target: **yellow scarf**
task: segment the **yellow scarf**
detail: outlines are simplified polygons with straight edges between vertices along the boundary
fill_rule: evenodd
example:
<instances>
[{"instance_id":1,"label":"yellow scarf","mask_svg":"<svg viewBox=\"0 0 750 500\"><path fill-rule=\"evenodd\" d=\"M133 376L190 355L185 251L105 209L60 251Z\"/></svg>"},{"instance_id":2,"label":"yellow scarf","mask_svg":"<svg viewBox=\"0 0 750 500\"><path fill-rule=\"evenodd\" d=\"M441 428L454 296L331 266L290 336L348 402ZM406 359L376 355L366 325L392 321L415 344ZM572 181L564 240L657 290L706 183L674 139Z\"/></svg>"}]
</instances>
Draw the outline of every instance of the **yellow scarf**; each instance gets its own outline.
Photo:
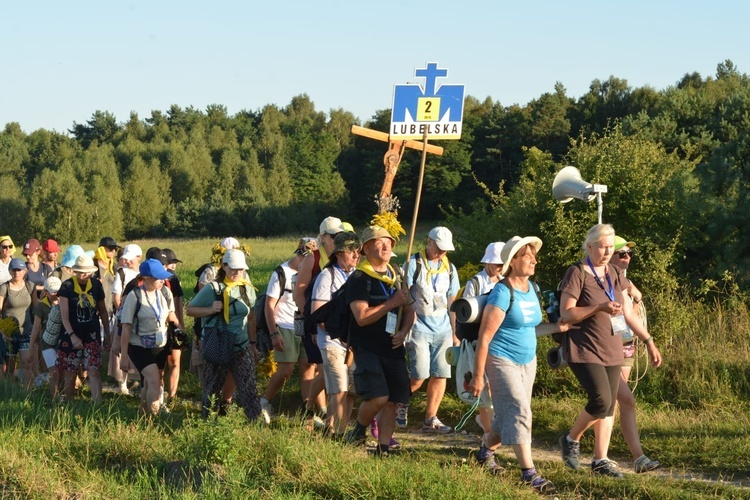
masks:
<instances>
[{"instance_id":1,"label":"yellow scarf","mask_svg":"<svg viewBox=\"0 0 750 500\"><path fill-rule=\"evenodd\" d=\"M51 307L51 306L48 295L47 297L46 295L41 301L42 303L46 304L46 305Z\"/></svg>"},{"instance_id":2,"label":"yellow scarf","mask_svg":"<svg viewBox=\"0 0 750 500\"><path fill-rule=\"evenodd\" d=\"M431 269L429 266L429 262L426 255L426 251L420 251L420 256L423 262L423 267L426 271L428 273L428 277L432 275L441 273L442 272L449 272L450 266L447 256L443 256L441 259L437 269Z\"/></svg>"},{"instance_id":3,"label":"yellow scarf","mask_svg":"<svg viewBox=\"0 0 750 500\"><path fill-rule=\"evenodd\" d=\"M104 276L108 273L114 277L115 272L114 267L114 259L109 259L106 254L108 248L101 246L96 249L94 258L99 261L108 263L104 271Z\"/></svg>"},{"instance_id":4,"label":"yellow scarf","mask_svg":"<svg viewBox=\"0 0 750 500\"><path fill-rule=\"evenodd\" d=\"M239 281L233 281L227 277L225 277L223 283L226 285L222 293L223 301L223 313L225 322L229 324L229 311L230 295L231 289L238 286L243 286L248 285L251 283L243 278Z\"/></svg>"},{"instance_id":5,"label":"yellow scarf","mask_svg":"<svg viewBox=\"0 0 750 500\"><path fill-rule=\"evenodd\" d=\"M358 264L356 269L361 271L369 276L374 278L385 283L390 287L393 288L395 284L397 275L393 268L389 263L387 266L390 276L380 274L379 272L375 271L368 259L364 259Z\"/></svg>"},{"instance_id":6,"label":"yellow scarf","mask_svg":"<svg viewBox=\"0 0 750 500\"><path fill-rule=\"evenodd\" d=\"M72 278L74 285L74 291L78 296L78 306L83 308L83 301L87 300L92 308L95 308L95 301L93 297L89 292L92 288L92 277L86 283L86 289L82 290L76 274Z\"/></svg>"}]
</instances>

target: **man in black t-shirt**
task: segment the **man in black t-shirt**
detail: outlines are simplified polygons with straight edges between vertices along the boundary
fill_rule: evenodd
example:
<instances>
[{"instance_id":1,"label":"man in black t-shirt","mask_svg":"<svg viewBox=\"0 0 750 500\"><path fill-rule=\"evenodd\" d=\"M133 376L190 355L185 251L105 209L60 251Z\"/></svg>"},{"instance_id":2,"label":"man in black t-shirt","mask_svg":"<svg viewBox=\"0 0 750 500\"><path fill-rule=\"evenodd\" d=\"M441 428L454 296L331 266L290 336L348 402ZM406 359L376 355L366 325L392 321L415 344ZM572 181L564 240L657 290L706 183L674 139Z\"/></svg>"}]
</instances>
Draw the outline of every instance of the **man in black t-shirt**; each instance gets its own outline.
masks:
<instances>
[{"instance_id":1,"label":"man in black t-shirt","mask_svg":"<svg viewBox=\"0 0 750 500\"><path fill-rule=\"evenodd\" d=\"M388 231L378 226L370 226L363 231L362 236L364 259L349 279L345 294L353 314L349 335L349 343L354 354L355 367L354 378L356 392L364 400L360 406L354 428L347 433L346 438L349 443L364 443L368 424L378 415L379 437L378 453L388 453L395 425L397 403L407 404L410 396L410 382L405 357L404 340L415 319L408 290L400 288L401 275L389 263L395 241ZM398 309L403 306L401 324L397 325Z\"/></svg>"}]
</instances>

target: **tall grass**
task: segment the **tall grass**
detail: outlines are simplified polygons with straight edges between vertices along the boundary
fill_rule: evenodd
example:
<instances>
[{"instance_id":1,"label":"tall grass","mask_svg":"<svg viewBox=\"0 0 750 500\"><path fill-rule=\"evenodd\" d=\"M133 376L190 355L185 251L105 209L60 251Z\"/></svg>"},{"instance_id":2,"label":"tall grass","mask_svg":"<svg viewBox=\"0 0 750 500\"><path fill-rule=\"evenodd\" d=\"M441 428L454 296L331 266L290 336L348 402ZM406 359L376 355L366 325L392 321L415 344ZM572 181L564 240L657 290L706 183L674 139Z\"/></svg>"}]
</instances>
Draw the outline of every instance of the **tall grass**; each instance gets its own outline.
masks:
<instances>
[{"instance_id":1,"label":"tall grass","mask_svg":"<svg viewBox=\"0 0 750 500\"><path fill-rule=\"evenodd\" d=\"M62 406L52 404L43 390L27 392L7 380L0 384L0 485L2 496L42 498L246 497L251 498L502 498L535 497L518 483L518 471L509 449L502 449L500 460L510 469L507 475L493 479L475 466L470 452L478 446L479 429L472 423L467 430L478 437L449 445L434 445L399 434L406 450L385 460L375 459L360 449L335 443L307 430L297 419L281 417L270 428L248 423L240 412L233 411L225 418L201 420L197 400L200 389L194 376L186 373L181 377L180 398L169 416L150 419L138 415L137 400L106 393L103 405L93 406L87 396ZM746 304L734 294L704 301L689 294L648 299L652 331L665 359L661 369L649 369L636 388L642 441L646 453L678 471L683 469L729 479L746 479L750 464L750 367L750 316ZM536 460L538 467L557 484L561 498L650 498L749 497L748 490L728 484L684 481L651 475L628 476L622 481L593 478L586 472L566 470L554 455ZM552 371L541 358L552 341L544 337L540 342L540 363L533 403L535 446L555 450L557 435L570 426L585 402L569 369ZM298 238L292 237L251 241L250 276L262 292L274 267L291 256ZM209 259L214 240L139 241L144 250L151 246L170 247L184 263L177 267L188 295L195 281L193 271ZM455 396L455 385L451 382L440 410L442 420L454 425L467 409ZM291 380L274 403L277 409L291 414L299 401L297 381ZM626 462L630 455L616 427L609 455ZM420 390L412 399L411 417L418 418L424 408L425 394ZM582 443L584 457L591 454L592 438L587 434ZM395 249L401 261L406 255L405 240ZM646 365L642 353L639 367Z\"/></svg>"}]
</instances>

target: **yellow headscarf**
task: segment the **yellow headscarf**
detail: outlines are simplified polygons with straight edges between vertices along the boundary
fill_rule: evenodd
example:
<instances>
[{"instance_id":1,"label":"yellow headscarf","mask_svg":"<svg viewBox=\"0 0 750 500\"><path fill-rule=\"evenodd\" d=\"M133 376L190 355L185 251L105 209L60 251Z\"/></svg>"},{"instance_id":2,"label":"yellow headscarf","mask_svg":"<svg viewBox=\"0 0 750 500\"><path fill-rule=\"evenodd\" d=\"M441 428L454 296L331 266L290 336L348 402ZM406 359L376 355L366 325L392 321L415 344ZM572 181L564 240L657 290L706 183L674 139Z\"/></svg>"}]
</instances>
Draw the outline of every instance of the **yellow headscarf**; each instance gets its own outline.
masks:
<instances>
[{"instance_id":1,"label":"yellow headscarf","mask_svg":"<svg viewBox=\"0 0 750 500\"><path fill-rule=\"evenodd\" d=\"M388 262L387 267L390 275L383 275L374 270L374 269L368 259L363 259L357 266L357 270L361 271L369 276L374 278L385 283L390 287L394 287L396 280L397 275L395 271L392 266Z\"/></svg>"},{"instance_id":2,"label":"yellow headscarf","mask_svg":"<svg viewBox=\"0 0 750 500\"><path fill-rule=\"evenodd\" d=\"M223 283L226 285L222 293L223 303L223 313L225 322L229 324L229 311L230 295L231 289L239 286L243 286L251 284L250 282L244 279L244 278L238 281L233 281L229 278L225 276Z\"/></svg>"},{"instance_id":3,"label":"yellow headscarf","mask_svg":"<svg viewBox=\"0 0 750 500\"><path fill-rule=\"evenodd\" d=\"M109 248L103 246L99 246L95 252L94 258L99 261L106 262L107 265L104 271L104 276L108 273L114 277L115 272L114 265L114 259L109 259L106 254Z\"/></svg>"},{"instance_id":4,"label":"yellow headscarf","mask_svg":"<svg viewBox=\"0 0 750 500\"><path fill-rule=\"evenodd\" d=\"M92 277L87 280L85 290L82 290L76 274L72 278L74 285L74 291L78 296L78 307L82 307L83 301L87 300L91 307L95 309L95 301L92 295L89 293L92 288Z\"/></svg>"}]
</instances>

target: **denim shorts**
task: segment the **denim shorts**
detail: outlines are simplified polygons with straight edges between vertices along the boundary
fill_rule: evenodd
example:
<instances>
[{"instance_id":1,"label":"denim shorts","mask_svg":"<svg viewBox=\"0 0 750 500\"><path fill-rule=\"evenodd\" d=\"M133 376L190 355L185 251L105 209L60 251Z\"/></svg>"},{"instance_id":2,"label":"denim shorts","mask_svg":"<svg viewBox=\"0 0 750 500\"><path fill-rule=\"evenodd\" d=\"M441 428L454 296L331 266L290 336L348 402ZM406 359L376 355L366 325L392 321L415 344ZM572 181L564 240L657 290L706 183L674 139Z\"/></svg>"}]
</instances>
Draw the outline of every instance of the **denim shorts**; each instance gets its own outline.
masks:
<instances>
[{"instance_id":1,"label":"denim shorts","mask_svg":"<svg viewBox=\"0 0 750 500\"><path fill-rule=\"evenodd\" d=\"M414 380L424 380L430 377L445 378L451 378L451 368L445 358L445 351L453 345L453 337L451 329L440 333L428 333L412 331L406 345L409 361L410 378Z\"/></svg>"}]
</instances>

